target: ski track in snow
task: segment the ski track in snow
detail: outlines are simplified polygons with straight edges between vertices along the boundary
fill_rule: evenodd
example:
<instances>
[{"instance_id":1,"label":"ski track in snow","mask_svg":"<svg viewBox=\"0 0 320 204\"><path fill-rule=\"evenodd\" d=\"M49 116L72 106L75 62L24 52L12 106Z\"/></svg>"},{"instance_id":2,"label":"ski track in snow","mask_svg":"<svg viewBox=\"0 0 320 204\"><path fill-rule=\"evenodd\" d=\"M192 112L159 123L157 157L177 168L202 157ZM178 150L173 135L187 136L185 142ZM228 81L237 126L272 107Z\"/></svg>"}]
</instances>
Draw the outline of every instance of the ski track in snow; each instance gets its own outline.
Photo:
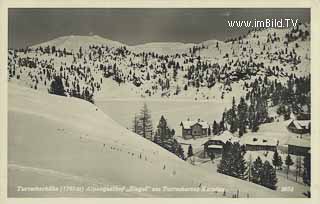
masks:
<instances>
[{"instance_id":1,"label":"ski track in snow","mask_svg":"<svg viewBox=\"0 0 320 204\"><path fill-rule=\"evenodd\" d=\"M14 162L10 162L8 165L8 169L18 170L22 171L26 171L36 173L42 175L47 175L54 176L60 178L71 180L75 181L88 183L98 185L105 185L105 184L94 179L65 173L51 169L50 169L35 167L21 165Z\"/></svg>"}]
</instances>

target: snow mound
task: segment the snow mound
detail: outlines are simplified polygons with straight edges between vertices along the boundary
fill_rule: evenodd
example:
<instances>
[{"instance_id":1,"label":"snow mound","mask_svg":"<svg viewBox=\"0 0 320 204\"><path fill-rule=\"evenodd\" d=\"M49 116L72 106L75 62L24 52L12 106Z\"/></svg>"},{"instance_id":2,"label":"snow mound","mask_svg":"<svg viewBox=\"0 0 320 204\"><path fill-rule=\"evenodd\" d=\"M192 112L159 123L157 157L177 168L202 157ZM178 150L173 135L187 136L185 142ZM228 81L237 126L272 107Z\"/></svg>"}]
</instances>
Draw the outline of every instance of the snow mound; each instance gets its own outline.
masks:
<instances>
[{"instance_id":1,"label":"snow mound","mask_svg":"<svg viewBox=\"0 0 320 204\"><path fill-rule=\"evenodd\" d=\"M67 196L118 197L132 196L141 197L155 196L178 197L223 197L223 192L184 192L166 191L156 192L148 191L140 193L135 191L127 192L63 192L38 192L33 193L23 192L17 192L17 186L63 186L70 185L93 186L98 187L112 185L127 186L178 187L187 187L208 189L213 188L225 188L227 197L232 197L240 188L240 197L285 197L290 196L251 183L213 172L209 172L182 160L153 143L135 134L119 125L95 106L83 100L52 95L39 92L13 84L9 84L8 140L8 197L22 197L41 196L48 197Z\"/></svg>"}]
</instances>

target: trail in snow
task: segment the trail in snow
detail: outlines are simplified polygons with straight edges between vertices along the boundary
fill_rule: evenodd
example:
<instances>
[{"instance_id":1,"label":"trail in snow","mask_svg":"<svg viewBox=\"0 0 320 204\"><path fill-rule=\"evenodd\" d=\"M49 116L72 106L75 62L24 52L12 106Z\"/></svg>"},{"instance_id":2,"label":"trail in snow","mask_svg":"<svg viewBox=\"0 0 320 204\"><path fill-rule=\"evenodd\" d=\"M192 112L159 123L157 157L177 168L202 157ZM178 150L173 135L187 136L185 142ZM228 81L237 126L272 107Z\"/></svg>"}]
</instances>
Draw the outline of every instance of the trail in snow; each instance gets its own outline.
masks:
<instances>
[{"instance_id":1,"label":"trail in snow","mask_svg":"<svg viewBox=\"0 0 320 204\"><path fill-rule=\"evenodd\" d=\"M105 183L100 182L97 180L92 178L88 178L80 176L69 174L51 169L42 168L36 167L26 166L19 164L13 163L15 162L10 162L8 165L8 169L24 171L27 171L35 173L46 176L47 175L54 176L60 178L86 183L98 185L105 185Z\"/></svg>"}]
</instances>

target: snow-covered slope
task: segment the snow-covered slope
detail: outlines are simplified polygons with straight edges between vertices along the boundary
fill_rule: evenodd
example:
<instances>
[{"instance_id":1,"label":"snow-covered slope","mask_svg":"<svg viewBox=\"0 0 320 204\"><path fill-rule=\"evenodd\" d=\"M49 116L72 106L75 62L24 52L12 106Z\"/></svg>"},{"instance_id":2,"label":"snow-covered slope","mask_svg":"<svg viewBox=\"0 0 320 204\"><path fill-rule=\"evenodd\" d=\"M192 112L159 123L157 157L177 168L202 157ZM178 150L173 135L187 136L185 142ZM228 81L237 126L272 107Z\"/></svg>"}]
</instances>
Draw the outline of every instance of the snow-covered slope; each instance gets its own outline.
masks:
<instances>
[{"instance_id":1,"label":"snow-covered slope","mask_svg":"<svg viewBox=\"0 0 320 204\"><path fill-rule=\"evenodd\" d=\"M108 197L114 196L118 197L129 196L174 196L178 197L195 196L223 197L223 193L209 192L153 192L149 191L140 193L134 192L99 192L91 193L86 191L78 193L74 192L16 192L18 186L89 186L100 187L109 185L146 187L144 186L161 187L165 186L172 187L200 187L204 189L215 188L225 188L227 197L231 197L239 188L241 197L287 197L287 194L279 193L257 185L213 172L208 172L200 168L187 163L153 143L120 126L95 106L83 100L51 95L13 84L9 84L8 142L8 187L9 197L48 196L85 196Z\"/></svg>"},{"instance_id":2,"label":"snow-covered slope","mask_svg":"<svg viewBox=\"0 0 320 204\"><path fill-rule=\"evenodd\" d=\"M128 47L133 51L138 53L145 52L153 52L164 55L173 55L179 53L179 54L184 53L188 53L190 48L191 48L196 45L192 43L168 42L155 42L153 43L148 43L134 46Z\"/></svg>"},{"instance_id":3,"label":"snow-covered slope","mask_svg":"<svg viewBox=\"0 0 320 204\"><path fill-rule=\"evenodd\" d=\"M52 75L62 75L65 86L70 84L67 88L70 96L73 91L82 93L86 88L97 98L149 97L158 98L179 98L197 100L214 100L218 98L228 99L238 93L237 98L245 94L244 83L251 83L257 78L266 76L272 80L277 80L285 84L289 76L304 77L310 75L310 25L302 24L296 29L292 28L284 29L270 29L251 31L247 36L240 36L227 42L215 40L204 41L198 44L173 42L159 42L130 46L97 36L64 36L32 47L27 51L15 51L11 50L9 66L10 78L19 80L27 86L41 90L47 90L53 78L46 75L44 69L49 69ZM40 46L45 49L49 45L49 51L41 49L33 49ZM54 51L53 46L61 51ZM80 47L87 50L80 52ZM66 52L60 52L66 47ZM89 45L96 45L89 49ZM243 90L241 94L238 90ZM80 88L75 87L79 84Z\"/></svg>"}]
</instances>

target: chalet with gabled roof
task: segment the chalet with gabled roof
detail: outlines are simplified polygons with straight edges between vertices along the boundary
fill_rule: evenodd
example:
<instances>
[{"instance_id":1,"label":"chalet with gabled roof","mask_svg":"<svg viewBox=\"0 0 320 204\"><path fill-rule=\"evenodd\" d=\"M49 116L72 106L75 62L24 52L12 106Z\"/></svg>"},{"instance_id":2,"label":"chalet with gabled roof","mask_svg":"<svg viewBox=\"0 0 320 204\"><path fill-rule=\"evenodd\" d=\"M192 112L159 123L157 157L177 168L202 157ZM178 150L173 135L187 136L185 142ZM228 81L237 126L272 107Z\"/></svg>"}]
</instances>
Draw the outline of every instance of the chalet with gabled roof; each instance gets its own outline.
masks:
<instances>
[{"instance_id":1,"label":"chalet with gabled roof","mask_svg":"<svg viewBox=\"0 0 320 204\"><path fill-rule=\"evenodd\" d=\"M192 121L188 119L187 121L183 121L179 124L182 128L182 137L185 139L195 139L204 137L209 136L210 128L208 122L199 119L196 121Z\"/></svg>"},{"instance_id":2,"label":"chalet with gabled roof","mask_svg":"<svg viewBox=\"0 0 320 204\"><path fill-rule=\"evenodd\" d=\"M212 155L217 155L222 154L223 146L223 145L227 143L228 141L232 143L240 141L238 137L236 137L231 133L229 131L225 131L221 133L221 134L213 136L207 141L203 144L204 148L204 157L206 157Z\"/></svg>"},{"instance_id":3,"label":"chalet with gabled roof","mask_svg":"<svg viewBox=\"0 0 320 204\"><path fill-rule=\"evenodd\" d=\"M288 129L289 130L294 133L301 134L305 134L310 133L311 129L311 121L309 120L292 120L287 127Z\"/></svg>"}]
</instances>

